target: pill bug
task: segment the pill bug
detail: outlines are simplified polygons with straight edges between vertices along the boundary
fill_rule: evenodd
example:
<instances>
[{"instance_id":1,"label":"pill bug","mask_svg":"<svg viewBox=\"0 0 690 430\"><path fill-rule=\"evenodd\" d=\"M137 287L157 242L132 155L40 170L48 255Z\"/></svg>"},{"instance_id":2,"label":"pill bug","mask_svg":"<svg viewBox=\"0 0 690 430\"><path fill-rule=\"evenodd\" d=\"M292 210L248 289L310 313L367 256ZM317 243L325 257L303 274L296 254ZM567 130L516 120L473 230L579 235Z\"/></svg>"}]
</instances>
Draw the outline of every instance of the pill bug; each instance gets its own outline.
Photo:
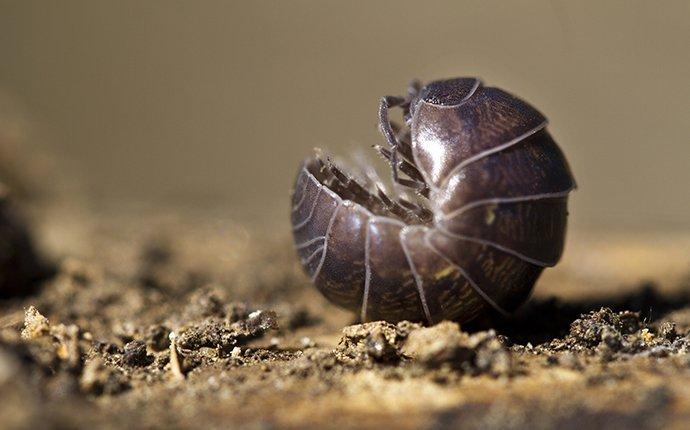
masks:
<instances>
[{"instance_id":1,"label":"pill bug","mask_svg":"<svg viewBox=\"0 0 690 430\"><path fill-rule=\"evenodd\" d=\"M547 119L531 105L498 88L485 86L478 78L455 78L422 85L413 81L406 97L383 96L379 109L379 127L389 145L374 147L390 162L392 182L397 195L387 193L371 168L346 169L318 151L301 164L292 193L292 227L296 250L302 266L321 293L333 303L359 313L362 321L385 320L392 322L403 320L435 322L445 319L468 321L490 308L507 315L526 300L543 269L557 264L562 254L566 228L568 195L576 186L567 161L546 128ZM398 125L387 118L391 107L401 107L405 125Z\"/></svg>"}]
</instances>

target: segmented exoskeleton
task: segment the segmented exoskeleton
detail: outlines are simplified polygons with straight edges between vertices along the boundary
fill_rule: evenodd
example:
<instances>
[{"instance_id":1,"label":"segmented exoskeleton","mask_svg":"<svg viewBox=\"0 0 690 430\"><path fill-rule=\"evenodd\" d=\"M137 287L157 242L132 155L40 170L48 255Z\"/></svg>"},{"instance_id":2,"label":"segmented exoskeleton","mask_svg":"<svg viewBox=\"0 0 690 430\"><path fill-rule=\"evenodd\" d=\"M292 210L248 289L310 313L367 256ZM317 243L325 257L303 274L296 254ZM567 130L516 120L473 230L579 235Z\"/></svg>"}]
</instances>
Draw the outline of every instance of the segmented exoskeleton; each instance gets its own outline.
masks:
<instances>
[{"instance_id":1,"label":"segmented exoskeleton","mask_svg":"<svg viewBox=\"0 0 690 430\"><path fill-rule=\"evenodd\" d=\"M296 249L304 269L325 297L339 306L359 312L363 321L380 319L395 322L403 319L433 323L443 319L469 321L489 306L506 315L526 300L542 269L557 264L562 252L566 228L568 194L576 187L565 157L546 129L547 119L532 106L498 88L486 87L477 78L459 78L432 82L423 87L413 83L407 97L383 97L379 111L380 128L390 146L376 148L391 164L393 182L416 193L416 198L393 198L386 194L376 180L358 180L319 153L302 162L292 195L292 225ZM388 120L389 107L401 106L406 126L397 126Z\"/></svg>"}]
</instances>

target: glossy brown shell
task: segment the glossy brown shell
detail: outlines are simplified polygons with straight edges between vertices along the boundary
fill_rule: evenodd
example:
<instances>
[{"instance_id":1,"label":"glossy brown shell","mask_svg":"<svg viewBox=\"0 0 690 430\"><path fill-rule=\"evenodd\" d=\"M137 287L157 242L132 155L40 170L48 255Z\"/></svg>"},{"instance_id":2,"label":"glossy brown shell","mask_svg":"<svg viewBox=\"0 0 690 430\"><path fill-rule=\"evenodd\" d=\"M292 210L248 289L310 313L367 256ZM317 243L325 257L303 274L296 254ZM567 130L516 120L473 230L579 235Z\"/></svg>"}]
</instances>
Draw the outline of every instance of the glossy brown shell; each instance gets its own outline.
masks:
<instances>
[{"instance_id":1,"label":"glossy brown shell","mask_svg":"<svg viewBox=\"0 0 690 430\"><path fill-rule=\"evenodd\" d=\"M309 157L300 168L292 196L292 221L296 251L306 272L324 296L337 305L360 313L362 320L404 320L435 322L445 319L468 321L490 307L504 314L511 312L526 300L543 268L555 265L561 257L566 229L568 193L576 187L566 159L546 129L547 119L532 106L500 89L485 86L476 78L460 78L433 82L425 86L410 105L411 159L429 188L428 207L434 218L428 222L413 222L393 210L381 209L380 201L351 178L330 171L319 156Z\"/></svg>"}]
</instances>

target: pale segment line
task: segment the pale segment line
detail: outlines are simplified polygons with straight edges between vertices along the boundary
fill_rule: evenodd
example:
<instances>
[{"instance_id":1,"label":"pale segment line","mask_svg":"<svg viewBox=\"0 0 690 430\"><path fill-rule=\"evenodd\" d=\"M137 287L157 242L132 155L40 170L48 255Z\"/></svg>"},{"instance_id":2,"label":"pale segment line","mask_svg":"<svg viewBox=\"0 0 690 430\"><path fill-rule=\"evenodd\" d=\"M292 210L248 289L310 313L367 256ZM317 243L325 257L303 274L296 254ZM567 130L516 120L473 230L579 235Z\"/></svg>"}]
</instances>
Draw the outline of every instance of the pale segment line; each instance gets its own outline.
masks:
<instances>
[{"instance_id":1,"label":"pale segment line","mask_svg":"<svg viewBox=\"0 0 690 430\"><path fill-rule=\"evenodd\" d=\"M365 254L365 284L363 289L362 306L360 313L360 317L363 323L365 321L368 293L368 281L370 274L370 269L368 247L369 221L376 216L365 207L349 200L344 200L343 205L352 207L356 210L361 211L366 215L364 248Z\"/></svg>"},{"instance_id":2,"label":"pale segment line","mask_svg":"<svg viewBox=\"0 0 690 430\"><path fill-rule=\"evenodd\" d=\"M296 211L300 208L304 201L306 197L306 189L308 185L309 181L309 177L307 176L306 175L307 178L303 187L302 186L302 191L300 200L292 207L292 212ZM308 172L303 168L301 171L301 175L299 176L305 175L305 172L308 176Z\"/></svg>"},{"instance_id":3,"label":"pale segment line","mask_svg":"<svg viewBox=\"0 0 690 430\"><path fill-rule=\"evenodd\" d=\"M549 121L545 120L540 125L505 143L490 149L481 152L462 161L449 172L440 182L441 188L444 187L452 176L470 164L476 161L494 153L499 152L509 147L514 145L540 131L546 127Z\"/></svg>"},{"instance_id":4,"label":"pale segment line","mask_svg":"<svg viewBox=\"0 0 690 430\"><path fill-rule=\"evenodd\" d=\"M455 104L451 105L443 105L435 104L425 100L422 100L423 103L442 109L451 109L456 108L464 104L471 99L481 85L483 85L483 81L478 78L473 78L475 82L472 89L470 91L462 100Z\"/></svg>"},{"instance_id":5,"label":"pale segment line","mask_svg":"<svg viewBox=\"0 0 690 430\"><path fill-rule=\"evenodd\" d=\"M312 217L316 207L316 205L319 199L323 187L320 183L319 186L318 191L315 197L311 207L310 212L306 219L305 219L296 225L295 224L292 228L293 232L297 231L303 227L308 224Z\"/></svg>"},{"instance_id":6,"label":"pale segment line","mask_svg":"<svg viewBox=\"0 0 690 430\"><path fill-rule=\"evenodd\" d=\"M412 152L413 160L430 190L434 193L437 193L441 189L435 185L431 179L431 177L428 172L424 169L419 160L414 142L412 144ZM482 79L474 78L475 82L474 86L468 95L464 98L458 104L446 106L437 105L424 101L421 102L443 109L446 108L455 108L469 101L483 83ZM442 185L443 181L440 182Z\"/></svg>"},{"instance_id":7,"label":"pale segment line","mask_svg":"<svg viewBox=\"0 0 690 430\"><path fill-rule=\"evenodd\" d=\"M544 267L552 267L558 262L546 262L529 257L510 248L498 244L493 242L478 238L470 237L450 232L443 227L437 226L439 231L446 236L463 240L465 240L483 245L490 246L519 258L529 263Z\"/></svg>"},{"instance_id":8,"label":"pale segment line","mask_svg":"<svg viewBox=\"0 0 690 430\"><path fill-rule=\"evenodd\" d=\"M362 302L362 306L360 314L360 318L362 323L366 322L366 313L367 309L371 274L369 250L370 241L370 237L369 226L373 217L367 219L366 223L364 251L365 251L365 281Z\"/></svg>"},{"instance_id":9,"label":"pale segment line","mask_svg":"<svg viewBox=\"0 0 690 430\"><path fill-rule=\"evenodd\" d=\"M305 248L319 241L323 240L327 237L325 236L319 236L312 239L306 241L299 244L294 245L294 248L297 250Z\"/></svg>"},{"instance_id":10,"label":"pale segment line","mask_svg":"<svg viewBox=\"0 0 690 430\"><path fill-rule=\"evenodd\" d=\"M565 197L575 189L571 187L564 191L548 193L544 193L517 197L501 197L477 200L466 204L446 214L442 214L440 219L447 220L456 217L467 211L476 207L492 204L512 203L526 201L533 201L545 199Z\"/></svg>"},{"instance_id":11,"label":"pale segment line","mask_svg":"<svg viewBox=\"0 0 690 430\"><path fill-rule=\"evenodd\" d=\"M412 153L414 162L416 166L430 190L432 194L438 193L439 189L437 186L435 186L428 172L427 172L419 161L419 157L418 157L413 143Z\"/></svg>"},{"instance_id":12,"label":"pale segment line","mask_svg":"<svg viewBox=\"0 0 690 430\"><path fill-rule=\"evenodd\" d=\"M399 225L404 228L405 224L398 220L389 217L381 216L374 216L367 219L365 235L365 282L363 294L362 305L360 316L362 322L366 322L366 316L368 304L368 300L370 289L371 274L370 257L370 225L372 222L380 222Z\"/></svg>"},{"instance_id":13,"label":"pale segment line","mask_svg":"<svg viewBox=\"0 0 690 430\"><path fill-rule=\"evenodd\" d=\"M324 244L324 251L318 266L314 274L311 278L311 281L314 282L318 276L321 270L325 260L328 249L328 240L330 236L332 226L340 208L341 208L342 204L342 199L339 199L338 204L335 209L330 219L326 230Z\"/></svg>"},{"instance_id":14,"label":"pale segment line","mask_svg":"<svg viewBox=\"0 0 690 430\"><path fill-rule=\"evenodd\" d=\"M386 223L389 224L393 224L401 227L405 227L406 225L405 223L397 219L391 217L385 216L373 216L374 222Z\"/></svg>"},{"instance_id":15,"label":"pale segment line","mask_svg":"<svg viewBox=\"0 0 690 430\"><path fill-rule=\"evenodd\" d=\"M415 267L412 259L408 249L404 242L403 238L412 226L406 226L400 230L399 237L400 243L410 268L417 287L417 288L424 312L428 322L431 326L433 324L433 320L431 316L429 308L427 303L422 280Z\"/></svg>"},{"instance_id":16,"label":"pale segment line","mask_svg":"<svg viewBox=\"0 0 690 430\"><path fill-rule=\"evenodd\" d=\"M483 83L480 78L475 78L475 83L469 94L458 104L460 105L466 103L475 93L477 90Z\"/></svg>"},{"instance_id":17,"label":"pale segment line","mask_svg":"<svg viewBox=\"0 0 690 430\"><path fill-rule=\"evenodd\" d=\"M452 261L439 250L432 244L428 237L431 232L429 231L425 236L425 242L428 247L437 254L444 260L452 266L457 268L460 272L467 280L476 292L488 303L496 310L500 313L505 316L507 316L510 314L502 308L481 289L467 273L462 267Z\"/></svg>"},{"instance_id":18,"label":"pale segment line","mask_svg":"<svg viewBox=\"0 0 690 430\"><path fill-rule=\"evenodd\" d=\"M301 264L304 265L306 265L310 263L316 256L318 254L322 251L324 251L325 246L320 246L309 256L306 258L301 260Z\"/></svg>"}]
</instances>

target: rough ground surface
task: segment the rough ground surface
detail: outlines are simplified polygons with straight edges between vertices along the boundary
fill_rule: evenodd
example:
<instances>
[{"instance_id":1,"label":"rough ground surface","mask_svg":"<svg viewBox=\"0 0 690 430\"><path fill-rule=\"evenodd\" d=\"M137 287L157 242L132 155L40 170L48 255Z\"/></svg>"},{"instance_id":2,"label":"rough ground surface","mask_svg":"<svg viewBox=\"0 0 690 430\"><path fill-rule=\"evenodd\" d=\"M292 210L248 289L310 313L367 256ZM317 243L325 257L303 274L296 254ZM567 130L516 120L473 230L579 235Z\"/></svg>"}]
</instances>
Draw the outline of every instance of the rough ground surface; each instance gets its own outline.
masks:
<instances>
[{"instance_id":1,"label":"rough ground surface","mask_svg":"<svg viewBox=\"0 0 690 430\"><path fill-rule=\"evenodd\" d=\"M544 275L532 300L509 320L492 315L463 327L448 321L430 328L407 322L395 325L379 322L357 325L354 317L333 307L320 298L296 266L289 237L232 223L211 213L181 215L140 209L87 211L50 207L30 211L38 246L54 264L57 274L44 280L30 296L0 301L0 428L49 428L80 427L145 428L294 427L489 428L687 427L690 417L690 312L688 236L572 235L564 264Z\"/></svg>"}]
</instances>

